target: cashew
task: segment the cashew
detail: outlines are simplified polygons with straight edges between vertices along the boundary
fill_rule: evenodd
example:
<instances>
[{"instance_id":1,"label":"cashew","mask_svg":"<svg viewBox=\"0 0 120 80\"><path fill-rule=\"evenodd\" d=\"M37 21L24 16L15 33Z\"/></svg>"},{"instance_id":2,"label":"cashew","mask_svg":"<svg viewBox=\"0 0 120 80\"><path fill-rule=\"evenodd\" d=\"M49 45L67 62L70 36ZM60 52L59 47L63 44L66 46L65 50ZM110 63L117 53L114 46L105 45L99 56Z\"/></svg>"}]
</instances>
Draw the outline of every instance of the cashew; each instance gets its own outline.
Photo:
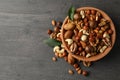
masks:
<instances>
[{"instance_id":1,"label":"cashew","mask_svg":"<svg viewBox=\"0 0 120 80\"><path fill-rule=\"evenodd\" d=\"M59 46L55 46L53 49L54 52L58 53L62 53L66 50L65 49L61 49L61 51Z\"/></svg>"},{"instance_id":2,"label":"cashew","mask_svg":"<svg viewBox=\"0 0 120 80\"><path fill-rule=\"evenodd\" d=\"M53 49L53 52L57 52L60 48L59 46L55 46Z\"/></svg>"},{"instance_id":3,"label":"cashew","mask_svg":"<svg viewBox=\"0 0 120 80\"><path fill-rule=\"evenodd\" d=\"M83 9L82 11L81 9L80 14L83 20L85 17L85 13Z\"/></svg>"},{"instance_id":4,"label":"cashew","mask_svg":"<svg viewBox=\"0 0 120 80\"><path fill-rule=\"evenodd\" d=\"M82 29L80 30L79 31L79 32L83 32L83 34L89 35L89 34L86 30Z\"/></svg>"},{"instance_id":5,"label":"cashew","mask_svg":"<svg viewBox=\"0 0 120 80\"><path fill-rule=\"evenodd\" d=\"M62 34L60 33L58 33L57 36L58 37Z\"/></svg>"},{"instance_id":6,"label":"cashew","mask_svg":"<svg viewBox=\"0 0 120 80\"><path fill-rule=\"evenodd\" d=\"M61 49L61 50L56 51L59 53L64 53L65 49Z\"/></svg>"},{"instance_id":7,"label":"cashew","mask_svg":"<svg viewBox=\"0 0 120 80\"><path fill-rule=\"evenodd\" d=\"M65 41L69 44L67 45L71 45L73 42L73 40L71 39L66 39Z\"/></svg>"}]
</instances>

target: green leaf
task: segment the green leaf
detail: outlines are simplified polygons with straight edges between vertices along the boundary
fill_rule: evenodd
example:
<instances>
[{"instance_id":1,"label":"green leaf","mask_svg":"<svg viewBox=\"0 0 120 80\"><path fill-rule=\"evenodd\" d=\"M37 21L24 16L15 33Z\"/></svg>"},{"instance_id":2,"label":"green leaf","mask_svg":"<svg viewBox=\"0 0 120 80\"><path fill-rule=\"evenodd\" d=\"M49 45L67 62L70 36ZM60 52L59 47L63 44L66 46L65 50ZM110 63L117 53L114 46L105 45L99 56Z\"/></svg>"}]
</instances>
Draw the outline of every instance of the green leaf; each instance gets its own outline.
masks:
<instances>
[{"instance_id":1,"label":"green leaf","mask_svg":"<svg viewBox=\"0 0 120 80\"><path fill-rule=\"evenodd\" d=\"M50 38L46 40L44 40L44 44L45 43L49 46L53 47L56 46L60 46L61 44L61 42L51 38Z\"/></svg>"},{"instance_id":2,"label":"green leaf","mask_svg":"<svg viewBox=\"0 0 120 80\"><path fill-rule=\"evenodd\" d=\"M68 15L71 20L73 20L74 15L75 11L75 7L71 6L68 12Z\"/></svg>"}]
</instances>

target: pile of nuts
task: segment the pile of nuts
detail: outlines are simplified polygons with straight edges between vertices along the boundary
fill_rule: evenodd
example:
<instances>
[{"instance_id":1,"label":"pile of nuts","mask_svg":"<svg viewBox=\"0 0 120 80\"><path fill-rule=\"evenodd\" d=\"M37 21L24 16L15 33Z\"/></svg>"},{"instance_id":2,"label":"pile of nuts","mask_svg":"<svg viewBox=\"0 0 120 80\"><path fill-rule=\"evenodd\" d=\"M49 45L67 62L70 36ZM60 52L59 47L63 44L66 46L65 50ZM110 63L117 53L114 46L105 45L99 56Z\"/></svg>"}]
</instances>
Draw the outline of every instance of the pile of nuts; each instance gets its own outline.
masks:
<instances>
[{"instance_id":1,"label":"pile of nuts","mask_svg":"<svg viewBox=\"0 0 120 80\"><path fill-rule=\"evenodd\" d=\"M67 45L67 46L72 54L74 54L88 58L92 56L94 56L103 52L109 47L112 45L111 40L111 36L113 32L110 27L109 21L104 18L101 14L101 13L95 10L86 9L84 10L76 11L74 15L74 20L72 20L68 19L65 25L63 26L64 30L64 38Z\"/></svg>"},{"instance_id":2,"label":"pile of nuts","mask_svg":"<svg viewBox=\"0 0 120 80\"><path fill-rule=\"evenodd\" d=\"M65 49L65 47L62 43L61 46L55 46L53 49L54 54L55 52L55 57L52 58L53 61L57 61L57 58L65 58L63 59L74 67L78 74L83 74L81 75L87 76L88 74L88 72L84 70L81 69L79 65L79 61L72 57L72 55L73 53L74 54L88 58L92 56L94 56L103 52L109 47L111 47L111 36L113 32L110 27L109 21L104 18L101 13L95 10L86 9L84 10L76 11L74 15L74 20L70 20L69 17L65 25L63 26L64 30L64 38L68 48L72 54L68 53ZM61 42L62 42L61 37L61 30L62 22L58 21L57 23L55 20L52 20L52 24L54 28L54 30L50 30L50 28L47 33L50 35L50 38L57 40ZM83 61L83 65L87 67L89 67L91 64L91 62L87 62ZM69 69L68 72L69 74L73 74L74 73L73 70Z\"/></svg>"}]
</instances>

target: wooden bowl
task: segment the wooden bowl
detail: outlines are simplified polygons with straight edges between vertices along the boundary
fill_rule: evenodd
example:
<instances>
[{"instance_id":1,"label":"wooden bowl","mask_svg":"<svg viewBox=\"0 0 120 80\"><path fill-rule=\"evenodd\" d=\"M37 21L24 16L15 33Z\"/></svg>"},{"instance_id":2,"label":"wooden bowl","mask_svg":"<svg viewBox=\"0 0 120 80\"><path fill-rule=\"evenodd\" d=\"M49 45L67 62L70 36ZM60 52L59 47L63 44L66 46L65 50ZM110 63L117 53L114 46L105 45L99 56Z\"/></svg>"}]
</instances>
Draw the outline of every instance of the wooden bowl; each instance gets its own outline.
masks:
<instances>
[{"instance_id":1,"label":"wooden bowl","mask_svg":"<svg viewBox=\"0 0 120 80\"><path fill-rule=\"evenodd\" d=\"M64 31L63 27L66 23L69 17L67 16L64 21L61 29L61 34L62 42L65 47L65 48L69 54L72 54L73 57L80 61L95 61L99 60L108 54L113 47L116 39L116 32L115 27L110 17L103 11L99 9L92 7L82 7L75 10L79 11L85 9L92 9L97 11L101 13L104 18L109 21L110 21L110 26L113 31L113 33L111 37L112 45L112 46L107 48L103 53L100 53L94 56L92 56L88 58L81 56L76 55L71 53L69 49L68 49L67 45L63 36L64 35Z\"/></svg>"}]
</instances>

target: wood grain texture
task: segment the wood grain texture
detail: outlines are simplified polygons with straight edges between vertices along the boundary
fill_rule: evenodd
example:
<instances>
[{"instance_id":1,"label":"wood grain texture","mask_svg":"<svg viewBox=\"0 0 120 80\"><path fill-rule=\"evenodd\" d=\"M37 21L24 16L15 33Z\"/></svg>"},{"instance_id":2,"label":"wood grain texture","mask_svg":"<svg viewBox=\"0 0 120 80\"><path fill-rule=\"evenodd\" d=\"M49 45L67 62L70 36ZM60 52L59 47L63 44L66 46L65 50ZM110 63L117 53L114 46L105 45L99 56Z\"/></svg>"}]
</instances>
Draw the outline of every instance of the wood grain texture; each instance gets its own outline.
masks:
<instances>
[{"instance_id":1,"label":"wood grain texture","mask_svg":"<svg viewBox=\"0 0 120 80\"><path fill-rule=\"evenodd\" d=\"M111 1L105 0L0 0L0 80L120 80L119 72L120 70L120 57L119 59L120 53L120 41L120 21L120 15L119 17L120 11L118 10L120 7L120 1L118 0L109 0ZM114 47L110 53L103 59L99 61L94 63L94 65L89 68L86 68L81 65L83 69L85 69L91 72L90 76L86 77L76 74L72 76L67 73L68 69L73 69L73 67L60 58L57 62L52 62L52 56L54 56L51 48L44 44L43 41L44 39L48 38L48 36L46 32L48 28L52 28L51 25L51 20L53 19L62 21L67 15L68 8L72 5L76 7L88 6L92 6L103 10L111 17L116 27L117 35L117 39Z\"/></svg>"}]
</instances>

